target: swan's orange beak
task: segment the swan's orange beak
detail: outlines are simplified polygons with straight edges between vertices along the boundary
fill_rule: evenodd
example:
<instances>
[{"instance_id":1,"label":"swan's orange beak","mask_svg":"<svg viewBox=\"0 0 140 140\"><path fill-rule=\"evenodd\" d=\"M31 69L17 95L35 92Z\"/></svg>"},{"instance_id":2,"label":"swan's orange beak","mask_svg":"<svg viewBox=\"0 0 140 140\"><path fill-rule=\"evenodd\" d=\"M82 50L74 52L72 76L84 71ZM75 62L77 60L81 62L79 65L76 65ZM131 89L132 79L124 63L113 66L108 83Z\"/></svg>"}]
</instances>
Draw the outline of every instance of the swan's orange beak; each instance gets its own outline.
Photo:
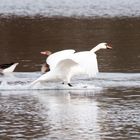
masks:
<instances>
[{"instance_id":1,"label":"swan's orange beak","mask_svg":"<svg viewBox=\"0 0 140 140\"><path fill-rule=\"evenodd\" d=\"M107 45L107 49L112 49L112 46L111 45Z\"/></svg>"}]
</instances>

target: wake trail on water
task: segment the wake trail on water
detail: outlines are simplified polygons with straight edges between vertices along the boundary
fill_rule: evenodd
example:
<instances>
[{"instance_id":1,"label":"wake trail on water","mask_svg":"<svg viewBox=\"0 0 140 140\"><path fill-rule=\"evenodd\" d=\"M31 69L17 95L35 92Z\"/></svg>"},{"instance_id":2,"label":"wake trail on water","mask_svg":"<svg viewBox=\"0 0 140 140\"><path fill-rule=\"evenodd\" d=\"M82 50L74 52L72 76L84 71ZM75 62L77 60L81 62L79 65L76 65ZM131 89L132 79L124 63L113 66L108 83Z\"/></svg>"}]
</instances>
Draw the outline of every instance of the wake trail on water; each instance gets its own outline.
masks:
<instances>
[{"instance_id":1,"label":"wake trail on water","mask_svg":"<svg viewBox=\"0 0 140 140\"><path fill-rule=\"evenodd\" d=\"M7 75L1 76L0 79L0 88L1 92L3 90L92 90L104 88L119 87L125 87L129 88L133 87L136 88L140 88L140 73L100 73L94 78L90 78L87 76L76 76L76 77L72 79L71 83L73 86L74 87L70 87L67 85L63 85L61 81L59 82L48 82L38 83L32 86L31 87L31 82L32 82L38 78L40 75L41 77L41 73L37 72L14 72L14 73Z\"/></svg>"}]
</instances>

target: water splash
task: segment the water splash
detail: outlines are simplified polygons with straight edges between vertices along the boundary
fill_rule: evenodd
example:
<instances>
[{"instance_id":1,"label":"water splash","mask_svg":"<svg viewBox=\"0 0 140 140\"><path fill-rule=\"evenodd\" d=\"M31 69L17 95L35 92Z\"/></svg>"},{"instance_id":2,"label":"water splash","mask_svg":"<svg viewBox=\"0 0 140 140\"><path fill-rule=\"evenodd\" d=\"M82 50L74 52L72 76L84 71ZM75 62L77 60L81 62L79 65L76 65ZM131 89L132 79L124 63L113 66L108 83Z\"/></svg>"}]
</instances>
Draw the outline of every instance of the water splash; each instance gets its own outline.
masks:
<instances>
[{"instance_id":1,"label":"water splash","mask_svg":"<svg viewBox=\"0 0 140 140\"><path fill-rule=\"evenodd\" d=\"M53 82L42 83L38 83L33 86L30 86L30 83L39 77L41 74L37 72L21 73L23 72L16 72L11 75L8 75L0 77L1 84L0 85L0 90L101 90L102 88L119 87L128 87L126 88L134 87L139 88L140 86L140 74L138 73L99 73L97 77L95 78L89 78L86 76L75 77L72 81L73 87L69 87L68 85L62 85L61 81L57 83Z\"/></svg>"}]
</instances>

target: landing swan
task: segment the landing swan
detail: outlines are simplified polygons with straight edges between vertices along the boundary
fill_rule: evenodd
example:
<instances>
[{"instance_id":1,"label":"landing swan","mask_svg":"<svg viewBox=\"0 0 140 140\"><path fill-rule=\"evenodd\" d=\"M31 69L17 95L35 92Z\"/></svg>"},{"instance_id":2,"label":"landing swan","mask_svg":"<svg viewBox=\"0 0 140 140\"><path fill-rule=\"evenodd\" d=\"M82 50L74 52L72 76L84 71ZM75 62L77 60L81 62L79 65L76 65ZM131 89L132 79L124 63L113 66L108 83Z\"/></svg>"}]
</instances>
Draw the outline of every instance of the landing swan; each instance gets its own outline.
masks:
<instances>
[{"instance_id":1,"label":"landing swan","mask_svg":"<svg viewBox=\"0 0 140 140\"><path fill-rule=\"evenodd\" d=\"M31 85L35 85L34 84L39 82L54 81L61 81L68 84L69 86L73 86L71 84L71 79L74 75L85 74L89 75L89 77L94 77L98 72L98 65L95 52L101 49L109 49L113 48L106 43L100 43L94 48L89 51L75 52L75 50L65 50L54 53L49 55L46 61L49 66L50 66L50 71L41 76L36 80L31 83ZM45 55L45 52L44 53Z\"/></svg>"}]
</instances>

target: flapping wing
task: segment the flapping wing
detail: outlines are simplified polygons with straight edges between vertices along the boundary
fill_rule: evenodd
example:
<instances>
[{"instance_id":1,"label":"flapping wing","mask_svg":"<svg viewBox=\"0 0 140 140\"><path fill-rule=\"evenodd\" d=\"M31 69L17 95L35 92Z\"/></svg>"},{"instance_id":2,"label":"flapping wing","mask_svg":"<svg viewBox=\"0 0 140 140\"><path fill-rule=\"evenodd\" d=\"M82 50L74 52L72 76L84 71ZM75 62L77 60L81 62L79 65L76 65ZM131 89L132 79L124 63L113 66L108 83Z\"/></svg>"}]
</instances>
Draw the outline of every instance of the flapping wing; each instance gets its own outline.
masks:
<instances>
[{"instance_id":1,"label":"flapping wing","mask_svg":"<svg viewBox=\"0 0 140 140\"><path fill-rule=\"evenodd\" d=\"M84 52L75 53L72 58L74 61L78 63L84 72L84 73L89 75L90 77L94 77L98 72L98 65L97 61L96 54L88 51L84 51Z\"/></svg>"},{"instance_id":2,"label":"flapping wing","mask_svg":"<svg viewBox=\"0 0 140 140\"><path fill-rule=\"evenodd\" d=\"M79 64L74 61L71 59L64 59L60 61L57 65L55 69L57 72L59 71L64 74L69 74L71 72L72 68L79 65Z\"/></svg>"},{"instance_id":3,"label":"flapping wing","mask_svg":"<svg viewBox=\"0 0 140 140\"><path fill-rule=\"evenodd\" d=\"M78 65L76 62L71 59L65 59L63 60L62 60L59 62L58 63L55 68L56 69L52 69L54 70L48 72L44 74L34 81L29 85L30 87L39 82L44 81L52 81L50 80L55 81L57 79L61 80L60 79L68 82L70 82L66 80L70 80L71 76L71 73L74 67Z\"/></svg>"},{"instance_id":4,"label":"flapping wing","mask_svg":"<svg viewBox=\"0 0 140 140\"><path fill-rule=\"evenodd\" d=\"M49 56L46 61L47 63L48 64L49 64L51 70L54 69L59 62L64 59L68 59L74 54L75 50L71 49L67 50L65 50L54 53Z\"/></svg>"}]
</instances>

